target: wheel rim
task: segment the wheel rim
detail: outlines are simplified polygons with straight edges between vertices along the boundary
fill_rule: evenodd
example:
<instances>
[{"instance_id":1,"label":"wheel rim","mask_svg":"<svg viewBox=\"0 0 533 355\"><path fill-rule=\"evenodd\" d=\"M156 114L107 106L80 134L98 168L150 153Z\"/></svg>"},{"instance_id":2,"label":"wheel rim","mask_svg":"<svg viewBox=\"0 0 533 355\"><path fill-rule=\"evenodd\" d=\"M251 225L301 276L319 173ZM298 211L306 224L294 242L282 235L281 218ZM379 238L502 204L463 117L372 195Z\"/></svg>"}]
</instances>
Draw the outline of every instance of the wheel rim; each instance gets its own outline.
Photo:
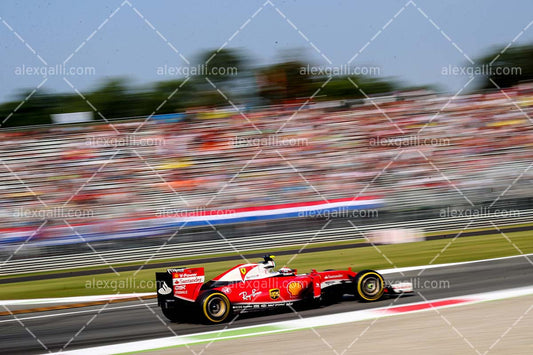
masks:
<instances>
[{"instance_id":1,"label":"wheel rim","mask_svg":"<svg viewBox=\"0 0 533 355\"><path fill-rule=\"evenodd\" d=\"M218 318L223 317L227 309L227 306L223 299L219 297L213 297L208 303L207 308L209 312L213 317Z\"/></svg>"},{"instance_id":2,"label":"wheel rim","mask_svg":"<svg viewBox=\"0 0 533 355\"><path fill-rule=\"evenodd\" d=\"M370 296L374 296L378 294L379 294L381 288L380 285L380 281L377 277L369 276L363 280L362 287L363 292L367 295Z\"/></svg>"}]
</instances>

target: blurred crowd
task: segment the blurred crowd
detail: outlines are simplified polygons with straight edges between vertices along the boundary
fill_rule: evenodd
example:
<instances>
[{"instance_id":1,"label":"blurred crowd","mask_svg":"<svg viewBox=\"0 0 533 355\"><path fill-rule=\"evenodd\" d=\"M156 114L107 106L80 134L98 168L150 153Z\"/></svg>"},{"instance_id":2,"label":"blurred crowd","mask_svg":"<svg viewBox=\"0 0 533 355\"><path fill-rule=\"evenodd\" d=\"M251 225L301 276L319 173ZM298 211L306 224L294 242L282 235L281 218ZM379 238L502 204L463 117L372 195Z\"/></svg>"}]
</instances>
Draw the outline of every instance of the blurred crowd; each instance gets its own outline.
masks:
<instances>
[{"instance_id":1,"label":"blurred crowd","mask_svg":"<svg viewBox=\"0 0 533 355\"><path fill-rule=\"evenodd\" d=\"M115 121L111 124L60 125L0 132L0 146L2 185L0 192L0 218L3 228L39 224L43 218L37 211L50 210L49 223L62 224L62 214L71 224L98 221L103 225L119 218L133 218L171 215L187 210L229 209L302 201L311 201L345 197L376 195L383 196L391 207L405 208L432 205L511 198L533 192L529 187L533 176L533 169L527 169L533 160L533 89L530 84L511 89L456 97L437 95L427 92L412 92L354 102L322 102L279 106L243 111L233 109L213 111L199 110L187 112L182 121L146 120Z\"/></svg>"}]
</instances>

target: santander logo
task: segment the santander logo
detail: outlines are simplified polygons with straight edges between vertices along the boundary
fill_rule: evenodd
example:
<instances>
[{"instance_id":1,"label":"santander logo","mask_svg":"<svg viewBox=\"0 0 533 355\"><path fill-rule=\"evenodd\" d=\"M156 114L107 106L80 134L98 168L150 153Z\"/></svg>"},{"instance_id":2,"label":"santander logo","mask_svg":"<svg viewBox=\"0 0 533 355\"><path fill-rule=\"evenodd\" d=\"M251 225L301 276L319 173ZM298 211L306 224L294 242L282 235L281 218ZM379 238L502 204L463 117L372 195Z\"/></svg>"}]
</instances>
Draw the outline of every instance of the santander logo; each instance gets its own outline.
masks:
<instances>
[{"instance_id":1,"label":"santander logo","mask_svg":"<svg viewBox=\"0 0 533 355\"><path fill-rule=\"evenodd\" d=\"M162 286L158 289L158 293L162 295L166 295L171 293L172 291L172 289L164 282Z\"/></svg>"},{"instance_id":2,"label":"santander logo","mask_svg":"<svg viewBox=\"0 0 533 355\"><path fill-rule=\"evenodd\" d=\"M173 285L181 285L188 284L203 283L205 279L205 277L203 276L192 276L190 277L186 277L174 278L173 281Z\"/></svg>"}]
</instances>

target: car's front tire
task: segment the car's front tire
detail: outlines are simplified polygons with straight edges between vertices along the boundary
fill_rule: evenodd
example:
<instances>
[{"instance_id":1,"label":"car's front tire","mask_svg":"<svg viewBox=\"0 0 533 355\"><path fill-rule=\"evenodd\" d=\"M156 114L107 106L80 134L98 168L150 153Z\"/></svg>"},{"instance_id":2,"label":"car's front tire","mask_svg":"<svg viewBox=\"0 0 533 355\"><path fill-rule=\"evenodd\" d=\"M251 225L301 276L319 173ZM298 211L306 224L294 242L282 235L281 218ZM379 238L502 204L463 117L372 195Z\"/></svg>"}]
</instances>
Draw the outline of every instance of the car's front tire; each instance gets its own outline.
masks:
<instances>
[{"instance_id":1,"label":"car's front tire","mask_svg":"<svg viewBox=\"0 0 533 355\"><path fill-rule=\"evenodd\" d=\"M383 295L385 287L384 279L379 273L373 270L365 270L358 272L354 280L355 290L355 294L360 300L368 302L376 301L380 299Z\"/></svg>"},{"instance_id":2,"label":"car's front tire","mask_svg":"<svg viewBox=\"0 0 533 355\"><path fill-rule=\"evenodd\" d=\"M216 291L211 291L213 292L208 292L201 296L199 303L201 315L204 320L210 323L220 323L226 320L229 316L232 310L230 301L226 295L220 292Z\"/></svg>"}]
</instances>

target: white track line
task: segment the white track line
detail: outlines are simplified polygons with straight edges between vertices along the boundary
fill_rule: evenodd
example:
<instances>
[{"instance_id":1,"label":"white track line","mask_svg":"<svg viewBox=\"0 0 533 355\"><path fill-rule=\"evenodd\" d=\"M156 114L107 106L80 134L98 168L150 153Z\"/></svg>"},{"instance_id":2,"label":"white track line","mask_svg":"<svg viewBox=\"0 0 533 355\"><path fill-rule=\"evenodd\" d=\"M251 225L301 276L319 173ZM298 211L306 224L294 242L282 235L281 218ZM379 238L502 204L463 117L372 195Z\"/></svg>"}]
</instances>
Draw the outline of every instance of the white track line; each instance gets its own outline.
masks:
<instances>
[{"instance_id":1,"label":"white track line","mask_svg":"<svg viewBox=\"0 0 533 355\"><path fill-rule=\"evenodd\" d=\"M378 272L382 274L386 274L406 272L419 270L426 269L431 269L447 267L453 267L458 266L478 263L498 261L519 258L526 258L533 256L533 252L529 254L525 254L494 258L486 259L482 259L470 261L451 263L438 264L415 266L397 268L393 268L378 270Z\"/></svg>"},{"instance_id":2,"label":"white track line","mask_svg":"<svg viewBox=\"0 0 533 355\"><path fill-rule=\"evenodd\" d=\"M106 295L86 296L73 297L53 298L27 299L11 300L0 300L0 306L32 304L64 304L82 302L105 301L109 300L127 298L147 296L156 296L155 292L150 293L139 293ZM517 255L502 257L461 262L415 266L377 270L380 273L385 275L388 274L406 272L426 269L430 269L450 267L487 262L491 262L511 259L532 257L533 253L528 254Z\"/></svg>"},{"instance_id":3,"label":"white track line","mask_svg":"<svg viewBox=\"0 0 533 355\"><path fill-rule=\"evenodd\" d=\"M349 323L378 318L431 311L437 309L476 304L482 302L504 299L529 295L533 295L533 286L481 293L463 296L407 304L390 307L382 307L373 309L356 311L284 321L260 325L236 328L212 331L181 336L167 337L141 341L136 341L118 344L88 348L70 351L62 354L107 354L145 351L208 342L277 333L285 333L289 331Z\"/></svg>"},{"instance_id":4,"label":"white track line","mask_svg":"<svg viewBox=\"0 0 533 355\"><path fill-rule=\"evenodd\" d=\"M45 318L65 316L76 315L87 313L96 313L101 309L91 309L89 310L83 310L64 312L34 316L24 317L20 317L3 320L0 320L0 323L15 322L29 320ZM138 307L155 306L157 305L157 302L144 302L146 303L141 303L130 305L121 306L113 307L108 307L104 310L107 312L114 310L132 308Z\"/></svg>"},{"instance_id":5,"label":"white track line","mask_svg":"<svg viewBox=\"0 0 533 355\"><path fill-rule=\"evenodd\" d=\"M0 300L0 306L15 305L26 305L49 304L62 304L77 303L90 302L101 301L118 300L128 298L136 298L155 295L156 293L151 292L149 293L138 293L120 294L104 295L82 296L71 297L53 298L24 299L12 300Z\"/></svg>"}]
</instances>

